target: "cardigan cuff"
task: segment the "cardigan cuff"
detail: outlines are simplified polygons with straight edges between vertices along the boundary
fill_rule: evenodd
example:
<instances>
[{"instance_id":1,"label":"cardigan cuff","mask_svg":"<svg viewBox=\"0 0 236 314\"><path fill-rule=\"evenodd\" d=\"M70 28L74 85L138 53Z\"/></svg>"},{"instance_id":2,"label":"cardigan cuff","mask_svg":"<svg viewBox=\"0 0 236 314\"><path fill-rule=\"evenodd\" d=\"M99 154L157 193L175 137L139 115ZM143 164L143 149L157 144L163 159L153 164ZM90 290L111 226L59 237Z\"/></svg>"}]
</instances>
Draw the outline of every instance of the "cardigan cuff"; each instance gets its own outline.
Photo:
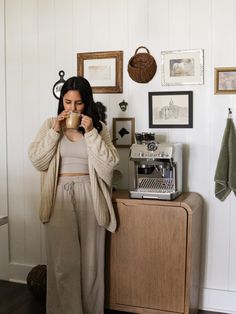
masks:
<instances>
[{"instance_id":1,"label":"cardigan cuff","mask_svg":"<svg viewBox=\"0 0 236 314\"><path fill-rule=\"evenodd\" d=\"M60 137L60 133L57 132L52 128L48 130L48 135L50 139L54 140L58 140Z\"/></svg>"},{"instance_id":2,"label":"cardigan cuff","mask_svg":"<svg viewBox=\"0 0 236 314\"><path fill-rule=\"evenodd\" d=\"M85 139L86 138L89 138L98 134L97 130L98 129L94 128L92 130L84 134Z\"/></svg>"}]
</instances>

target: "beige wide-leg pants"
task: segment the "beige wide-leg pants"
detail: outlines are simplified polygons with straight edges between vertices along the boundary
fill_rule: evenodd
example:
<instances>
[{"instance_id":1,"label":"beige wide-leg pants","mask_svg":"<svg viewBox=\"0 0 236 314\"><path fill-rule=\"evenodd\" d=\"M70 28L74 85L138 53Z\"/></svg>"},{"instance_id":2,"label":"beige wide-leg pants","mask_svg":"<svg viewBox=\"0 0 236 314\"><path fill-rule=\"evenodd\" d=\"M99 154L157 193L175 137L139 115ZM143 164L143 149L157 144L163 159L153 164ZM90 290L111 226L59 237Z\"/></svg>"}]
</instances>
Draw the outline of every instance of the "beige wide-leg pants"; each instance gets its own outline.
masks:
<instances>
[{"instance_id":1,"label":"beige wide-leg pants","mask_svg":"<svg viewBox=\"0 0 236 314\"><path fill-rule=\"evenodd\" d=\"M76 177L60 177L58 185L55 206L49 223L45 224L46 249L47 257L47 314L104 314L104 257L105 235L105 229L98 225L94 213L89 176L78 176Z\"/></svg>"}]
</instances>

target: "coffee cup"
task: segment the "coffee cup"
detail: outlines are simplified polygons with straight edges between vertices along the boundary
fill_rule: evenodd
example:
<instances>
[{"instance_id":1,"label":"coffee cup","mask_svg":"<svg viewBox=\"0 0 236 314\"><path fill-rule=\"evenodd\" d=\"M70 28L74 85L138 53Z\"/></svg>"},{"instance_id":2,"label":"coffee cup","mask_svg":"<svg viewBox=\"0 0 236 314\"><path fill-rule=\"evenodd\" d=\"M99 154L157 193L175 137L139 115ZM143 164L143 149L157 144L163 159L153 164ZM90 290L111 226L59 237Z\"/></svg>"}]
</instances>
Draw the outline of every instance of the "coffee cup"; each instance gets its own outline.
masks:
<instances>
[{"instance_id":1,"label":"coffee cup","mask_svg":"<svg viewBox=\"0 0 236 314\"><path fill-rule=\"evenodd\" d=\"M76 112L70 112L67 117L66 120L66 125L67 129L78 129L80 117L80 114Z\"/></svg>"}]
</instances>

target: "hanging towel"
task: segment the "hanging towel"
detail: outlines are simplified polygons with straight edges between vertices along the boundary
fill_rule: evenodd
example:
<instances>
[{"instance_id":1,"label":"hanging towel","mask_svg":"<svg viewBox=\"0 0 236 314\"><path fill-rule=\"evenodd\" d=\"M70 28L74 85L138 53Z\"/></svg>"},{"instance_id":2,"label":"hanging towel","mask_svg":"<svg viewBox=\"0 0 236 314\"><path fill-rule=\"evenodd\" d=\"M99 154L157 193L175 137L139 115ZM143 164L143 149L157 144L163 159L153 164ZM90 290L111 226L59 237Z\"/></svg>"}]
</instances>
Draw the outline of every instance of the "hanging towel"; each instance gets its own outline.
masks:
<instances>
[{"instance_id":1,"label":"hanging towel","mask_svg":"<svg viewBox=\"0 0 236 314\"><path fill-rule=\"evenodd\" d=\"M230 193L232 190L236 196L236 132L233 120L232 118L228 118L227 121L226 126L223 137L215 174L215 195L219 200L224 201Z\"/></svg>"}]
</instances>

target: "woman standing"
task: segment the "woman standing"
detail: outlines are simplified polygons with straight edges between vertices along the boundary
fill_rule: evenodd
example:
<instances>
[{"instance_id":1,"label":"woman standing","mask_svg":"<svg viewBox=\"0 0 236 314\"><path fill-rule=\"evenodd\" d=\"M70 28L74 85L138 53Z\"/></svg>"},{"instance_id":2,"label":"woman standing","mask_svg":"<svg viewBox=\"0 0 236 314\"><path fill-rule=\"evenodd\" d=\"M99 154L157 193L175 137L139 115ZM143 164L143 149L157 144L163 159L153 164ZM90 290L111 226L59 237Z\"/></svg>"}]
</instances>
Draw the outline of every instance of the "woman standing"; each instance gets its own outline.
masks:
<instances>
[{"instance_id":1,"label":"woman standing","mask_svg":"<svg viewBox=\"0 0 236 314\"><path fill-rule=\"evenodd\" d=\"M57 117L47 119L42 126L35 139L31 144L29 150L29 157L35 168L41 172L41 193L40 218L45 228L47 263L47 314L103 314L104 304L104 259L105 229L114 232L116 228L116 220L111 199L111 188L113 169L118 164L118 154L111 141L106 125L100 121L98 115L93 98L91 86L84 77L71 77L63 85L60 96ZM73 129L66 128L66 119L71 112L78 113L81 118L77 128Z\"/></svg>"}]
</instances>

